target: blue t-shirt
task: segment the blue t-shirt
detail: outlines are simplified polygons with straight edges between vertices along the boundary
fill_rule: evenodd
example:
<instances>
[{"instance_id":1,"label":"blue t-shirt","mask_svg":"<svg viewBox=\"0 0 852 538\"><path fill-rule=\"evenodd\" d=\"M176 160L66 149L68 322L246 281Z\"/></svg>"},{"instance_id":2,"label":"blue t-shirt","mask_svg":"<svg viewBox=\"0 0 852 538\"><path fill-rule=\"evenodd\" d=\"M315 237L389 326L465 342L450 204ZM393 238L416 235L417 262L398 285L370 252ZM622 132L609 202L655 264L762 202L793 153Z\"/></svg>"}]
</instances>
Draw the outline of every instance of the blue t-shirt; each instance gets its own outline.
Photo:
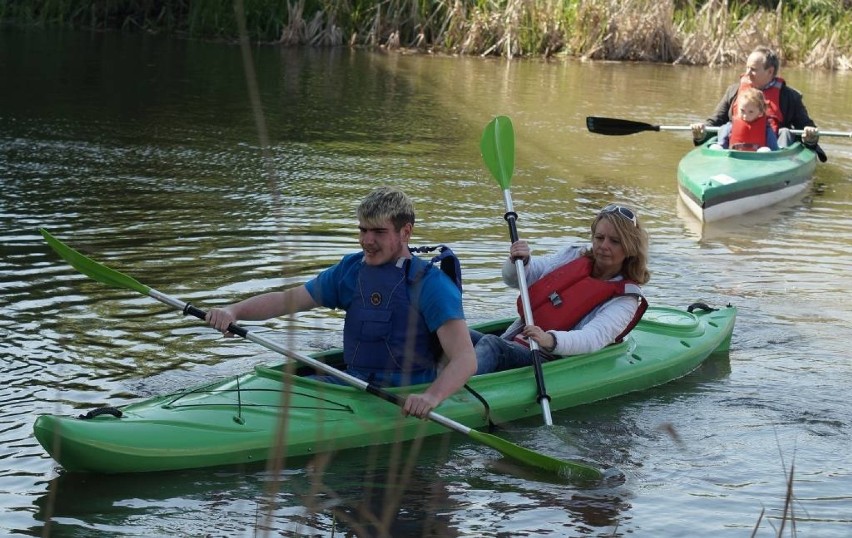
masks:
<instances>
[{"instance_id":1,"label":"blue t-shirt","mask_svg":"<svg viewBox=\"0 0 852 538\"><path fill-rule=\"evenodd\" d=\"M434 266L426 271L422 281L421 293L418 303L419 311L430 331L434 332L449 320L464 319L461 292L452 280L439 268ZM307 291L319 305L330 308L347 310L354 297L360 269L363 265L363 252L345 255L341 261L325 270L305 284Z\"/></svg>"}]
</instances>

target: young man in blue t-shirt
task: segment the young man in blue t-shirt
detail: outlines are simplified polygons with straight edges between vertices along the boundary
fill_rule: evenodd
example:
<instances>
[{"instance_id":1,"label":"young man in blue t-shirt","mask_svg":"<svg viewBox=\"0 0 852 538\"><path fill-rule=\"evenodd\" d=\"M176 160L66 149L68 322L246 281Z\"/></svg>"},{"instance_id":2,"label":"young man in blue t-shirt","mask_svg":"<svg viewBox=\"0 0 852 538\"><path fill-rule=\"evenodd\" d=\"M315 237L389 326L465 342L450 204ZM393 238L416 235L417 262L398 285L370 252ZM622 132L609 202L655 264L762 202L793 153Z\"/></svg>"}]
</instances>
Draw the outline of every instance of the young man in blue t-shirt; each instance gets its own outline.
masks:
<instances>
[{"instance_id":1,"label":"young man in blue t-shirt","mask_svg":"<svg viewBox=\"0 0 852 538\"><path fill-rule=\"evenodd\" d=\"M409 198L399 189L383 187L373 190L358 207L360 253L350 254L305 284L284 291L265 293L208 313L207 323L228 335L228 326L238 320L258 321L324 306L346 310L344 329L344 357L349 374L378 385L395 386L431 382L426 392L408 395L402 413L423 418L446 398L461 388L476 369L476 358L464 317L460 289L443 271L412 255L408 246L415 219L413 206ZM447 360L441 371L437 370L438 356L442 351ZM337 382L335 378L318 377L326 381Z\"/></svg>"}]
</instances>

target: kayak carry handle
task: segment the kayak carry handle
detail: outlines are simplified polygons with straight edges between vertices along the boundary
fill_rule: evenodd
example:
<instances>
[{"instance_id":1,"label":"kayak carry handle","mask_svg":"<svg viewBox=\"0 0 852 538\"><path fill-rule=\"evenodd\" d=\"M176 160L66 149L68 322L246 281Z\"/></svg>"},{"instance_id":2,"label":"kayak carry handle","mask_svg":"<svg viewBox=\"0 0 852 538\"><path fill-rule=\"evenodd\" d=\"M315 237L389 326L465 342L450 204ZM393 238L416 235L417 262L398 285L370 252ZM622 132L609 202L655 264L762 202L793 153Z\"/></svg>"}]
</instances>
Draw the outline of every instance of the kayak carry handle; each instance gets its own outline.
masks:
<instances>
[{"instance_id":1,"label":"kayak carry handle","mask_svg":"<svg viewBox=\"0 0 852 538\"><path fill-rule=\"evenodd\" d=\"M123 415L122 411L114 407L103 407L91 410L85 414L81 414L76 418L83 420L89 420L101 415L108 414L116 418L121 418Z\"/></svg>"}]
</instances>

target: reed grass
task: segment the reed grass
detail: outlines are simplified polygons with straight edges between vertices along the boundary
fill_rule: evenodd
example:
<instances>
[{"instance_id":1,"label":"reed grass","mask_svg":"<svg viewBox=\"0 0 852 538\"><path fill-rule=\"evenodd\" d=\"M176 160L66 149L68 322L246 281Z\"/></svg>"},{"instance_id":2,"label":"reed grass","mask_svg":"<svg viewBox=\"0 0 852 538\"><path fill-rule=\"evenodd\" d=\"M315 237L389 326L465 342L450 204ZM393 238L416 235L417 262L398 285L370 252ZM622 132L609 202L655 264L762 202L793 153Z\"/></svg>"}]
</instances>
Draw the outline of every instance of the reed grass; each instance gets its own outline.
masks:
<instances>
[{"instance_id":1,"label":"reed grass","mask_svg":"<svg viewBox=\"0 0 852 538\"><path fill-rule=\"evenodd\" d=\"M775 536L779 538L783 537L785 528L789 523L790 529L790 536L797 536L797 521L795 516L794 505L796 500L793 489L795 465L795 457L791 464L788 472L779 445L779 452L785 476L785 492L783 506L777 527L771 521L770 524L775 532ZM766 511L765 507L761 510L750 538L756 537L764 518Z\"/></svg>"},{"instance_id":2,"label":"reed grass","mask_svg":"<svg viewBox=\"0 0 852 538\"><path fill-rule=\"evenodd\" d=\"M852 0L803 0L796 2L727 0L253 0L244 6L247 35L251 41L292 46L332 47L346 45L450 54L514 57L571 57L590 60L644 61L702 65L741 64L756 45L767 45L775 48L787 63L840 71L852 68ZM0 4L0 23L50 28L59 26L91 29L138 30L183 35L196 38L237 40L239 34L232 0L24 0Z\"/></svg>"}]
</instances>

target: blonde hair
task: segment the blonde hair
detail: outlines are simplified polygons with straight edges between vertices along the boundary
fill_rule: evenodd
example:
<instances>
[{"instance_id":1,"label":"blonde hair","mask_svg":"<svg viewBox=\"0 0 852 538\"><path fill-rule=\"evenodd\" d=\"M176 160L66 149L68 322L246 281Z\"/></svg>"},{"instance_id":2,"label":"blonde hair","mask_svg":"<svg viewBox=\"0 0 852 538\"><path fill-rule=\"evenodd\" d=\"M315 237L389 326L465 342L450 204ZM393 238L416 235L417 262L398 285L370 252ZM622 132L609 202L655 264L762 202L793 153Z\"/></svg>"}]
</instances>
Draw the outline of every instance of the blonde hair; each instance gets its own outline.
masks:
<instances>
[{"instance_id":1,"label":"blonde hair","mask_svg":"<svg viewBox=\"0 0 852 538\"><path fill-rule=\"evenodd\" d=\"M754 88L747 88L740 93L737 99L738 103L747 104L752 104L756 106L761 114L764 114L766 110L766 102L764 94L761 90Z\"/></svg>"},{"instance_id":2,"label":"blonde hair","mask_svg":"<svg viewBox=\"0 0 852 538\"><path fill-rule=\"evenodd\" d=\"M390 219L397 232L406 224L415 224L415 214L413 204L408 196L400 190L395 188L385 186L376 188L369 193L360 204L357 210L357 217L365 223L378 223Z\"/></svg>"},{"instance_id":3,"label":"blonde hair","mask_svg":"<svg viewBox=\"0 0 852 538\"><path fill-rule=\"evenodd\" d=\"M635 223L624 215L616 211L603 211L598 214L591 224L591 233L592 239L600 220L607 220L612 224L624 250L626 257L622 265L620 273L624 278L631 280L641 285L647 283L651 276L647 266L648 262L649 239L647 233L641 224L637 212L628 206L620 205L634 214ZM590 249L584 254L589 257L594 257Z\"/></svg>"}]
</instances>

